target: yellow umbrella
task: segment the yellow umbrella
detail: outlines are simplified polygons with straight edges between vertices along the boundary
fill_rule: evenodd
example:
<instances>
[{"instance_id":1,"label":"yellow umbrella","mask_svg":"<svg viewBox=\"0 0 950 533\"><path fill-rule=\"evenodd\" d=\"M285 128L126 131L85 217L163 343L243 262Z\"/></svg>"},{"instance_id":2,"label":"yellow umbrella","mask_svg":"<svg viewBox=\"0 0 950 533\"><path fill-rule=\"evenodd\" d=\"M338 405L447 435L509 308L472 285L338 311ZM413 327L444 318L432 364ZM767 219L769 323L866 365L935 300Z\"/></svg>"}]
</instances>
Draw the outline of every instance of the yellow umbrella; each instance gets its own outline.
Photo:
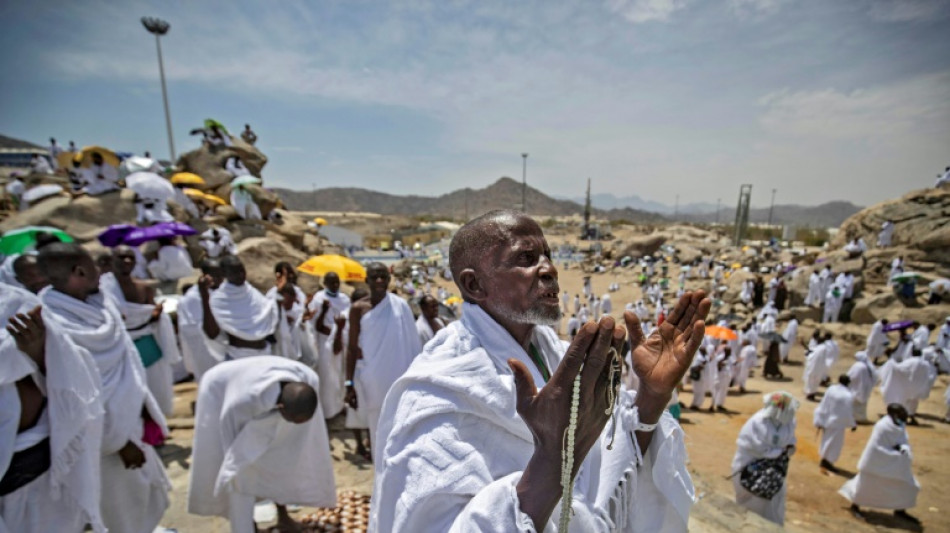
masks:
<instances>
[{"instance_id":1,"label":"yellow umbrella","mask_svg":"<svg viewBox=\"0 0 950 533\"><path fill-rule=\"evenodd\" d=\"M74 160L77 160L81 162L81 166L88 168L93 164L92 158L94 153L99 153L103 158L104 162L113 166L118 167L120 162L118 157L112 150L99 146L85 146L75 155Z\"/></svg>"},{"instance_id":2,"label":"yellow umbrella","mask_svg":"<svg viewBox=\"0 0 950 533\"><path fill-rule=\"evenodd\" d=\"M738 269L742 268L742 264L740 263L733 263L731 266L732 269Z\"/></svg>"},{"instance_id":3,"label":"yellow umbrella","mask_svg":"<svg viewBox=\"0 0 950 533\"><path fill-rule=\"evenodd\" d=\"M459 304L463 302L463 300L458 296L454 296L447 298L443 303L446 305L453 305L459 303Z\"/></svg>"},{"instance_id":4,"label":"yellow umbrella","mask_svg":"<svg viewBox=\"0 0 950 533\"><path fill-rule=\"evenodd\" d=\"M337 255L327 254L312 257L297 267L298 271L317 276L323 276L330 272L336 272L342 281L365 281L366 277L366 271L364 267L353 259Z\"/></svg>"},{"instance_id":5,"label":"yellow umbrella","mask_svg":"<svg viewBox=\"0 0 950 533\"><path fill-rule=\"evenodd\" d=\"M313 218L313 222L320 226L322 226L327 225L327 221L323 218L319 217Z\"/></svg>"},{"instance_id":6,"label":"yellow umbrella","mask_svg":"<svg viewBox=\"0 0 950 533\"><path fill-rule=\"evenodd\" d=\"M186 172L181 172L173 175L170 180L172 184L179 185L204 185L205 181L199 176L195 174Z\"/></svg>"},{"instance_id":7,"label":"yellow umbrella","mask_svg":"<svg viewBox=\"0 0 950 533\"><path fill-rule=\"evenodd\" d=\"M184 188L183 191L189 198L206 202L211 204L222 205L226 205L225 200L213 195L205 193L197 189L189 188Z\"/></svg>"},{"instance_id":8,"label":"yellow umbrella","mask_svg":"<svg viewBox=\"0 0 950 533\"><path fill-rule=\"evenodd\" d=\"M63 151L65 152L60 152L57 156L57 164L59 168L66 169L71 169L73 159L76 154L72 152L67 152Z\"/></svg>"}]
</instances>

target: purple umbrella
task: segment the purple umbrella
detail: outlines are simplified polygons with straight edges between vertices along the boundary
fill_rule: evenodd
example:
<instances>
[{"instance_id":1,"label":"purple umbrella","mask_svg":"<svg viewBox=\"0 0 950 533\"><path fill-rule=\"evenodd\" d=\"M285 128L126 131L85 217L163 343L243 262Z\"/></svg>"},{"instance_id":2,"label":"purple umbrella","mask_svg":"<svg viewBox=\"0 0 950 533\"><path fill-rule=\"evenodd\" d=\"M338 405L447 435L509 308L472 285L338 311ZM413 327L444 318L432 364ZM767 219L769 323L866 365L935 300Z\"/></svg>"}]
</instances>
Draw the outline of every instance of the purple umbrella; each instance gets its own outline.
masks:
<instances>
[{"instance_id":1,"label":"purple umbrella","mask_svg":"<svg viewBox=\"0 0 950 533\"><path fill-rule=\"evenodd\" d=\"M899 330L902 330L913 325L913 321L909 320L903 320L905 321L900 321L888 323L883 329L883 331L888 332Z\"/></svg>"},{"instance_id":2,"label":"purple umbrella","mask_svg":"<svg viewBox=\"0 0 950 533\"><path fill-rule=\"evenodd\" d=\"M123 239L123 243L129 245L136 246L148 241L179 236L193 235L198 232L188 225L178 222L165 222L142 228L137 228L129 232Z\"/></svg>"},{"instance_id":3,"label":"purple umbrella","mask_svg":"<svg viewBox=\"0 0 950 533\"><path fill-rule=\"evenodd\" d=\"M128 233L136 229L136 226L129 224L118 224L114 225L111 225L98 236L98 239L103 245L111 248L123 243L125 238Z\"/></svg>"}]
</instances>

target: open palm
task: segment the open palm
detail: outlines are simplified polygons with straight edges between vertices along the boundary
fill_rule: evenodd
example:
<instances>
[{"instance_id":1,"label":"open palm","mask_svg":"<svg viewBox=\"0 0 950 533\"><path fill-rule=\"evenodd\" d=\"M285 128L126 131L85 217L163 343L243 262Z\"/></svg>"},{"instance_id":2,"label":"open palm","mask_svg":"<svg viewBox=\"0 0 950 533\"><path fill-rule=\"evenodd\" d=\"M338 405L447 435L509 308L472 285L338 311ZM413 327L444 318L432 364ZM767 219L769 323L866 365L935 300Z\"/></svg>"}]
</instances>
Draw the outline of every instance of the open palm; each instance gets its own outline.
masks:
<instances>
[{"instance_id":1,"label":"open palm","mask_svg":"<svg viewBox=\"0 0 950 533\"><path fill-rule=\"evenodd\" d=\"M633 369L640 380L640 387L659 395L669 395L681 380L690 366L693 358L704 337L704 321L711 306L710 300L705 297L704 291L686 292L680 299L668 318L648 338L644 338L638 319L635 314L629 311L625 313L624 317L630 337L632 355Z\"/></svg>"}]
</instances>

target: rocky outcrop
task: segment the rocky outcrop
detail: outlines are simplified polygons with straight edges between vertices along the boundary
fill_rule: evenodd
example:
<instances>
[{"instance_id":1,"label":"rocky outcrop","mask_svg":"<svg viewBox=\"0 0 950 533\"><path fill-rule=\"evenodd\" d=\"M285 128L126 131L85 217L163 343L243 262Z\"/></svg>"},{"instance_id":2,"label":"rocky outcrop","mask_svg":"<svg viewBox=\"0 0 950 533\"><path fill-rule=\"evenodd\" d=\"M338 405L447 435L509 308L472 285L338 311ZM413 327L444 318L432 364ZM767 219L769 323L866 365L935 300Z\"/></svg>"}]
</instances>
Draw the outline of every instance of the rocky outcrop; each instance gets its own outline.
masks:
<instances>
[{"instance_id":1,"label":"rocky outcrop","mask_svg":"<svg viewBox=\"0 0 950 533\"><path fill-rule=\"evenodd\" d=\"M94 197L82 196L73 199L67 196L59 196L46 199L32 207L9 218L0 223L0 231L6 231L28 225L53 226L62 229L82 241L94 239L104 229L111 224L134 222L136 214L133 202L134 193L127 189L117 191Z\"/></svg>"},{"instance_id":2,"label":"rocky outcrop","mask_svg":"<svg viewBox=\"0 0 950 533\"><path fill-rule=\"evenodd\" d=\"M277 262L286 261L296 267L307 259L307 255L303 252L292 247L276 235L269 233L264 237L254 237L243 240L238 245L238 254L245 266L247 274L247 281L264 293L275 285L274 266ZM310 293L321 288L319 278L301 273L298 277L298 284L305 292Z\"/></svg>"},{"instance_id":3,"label":"rocky outcrop","mask_svg":"<svg viewBox=\"0 0 950 533\"><path fill-rule=\"evenodd\" d=\"M850 318L854 324L871 324L883 318L893 321L898 320L915 320L923 324L933 323L938 324L942 323L946 317L950 315L950 304L932 305L922 305L915 303L909 305L892 292L880 292L856 299Z\"/></svg>"}]
</instances>

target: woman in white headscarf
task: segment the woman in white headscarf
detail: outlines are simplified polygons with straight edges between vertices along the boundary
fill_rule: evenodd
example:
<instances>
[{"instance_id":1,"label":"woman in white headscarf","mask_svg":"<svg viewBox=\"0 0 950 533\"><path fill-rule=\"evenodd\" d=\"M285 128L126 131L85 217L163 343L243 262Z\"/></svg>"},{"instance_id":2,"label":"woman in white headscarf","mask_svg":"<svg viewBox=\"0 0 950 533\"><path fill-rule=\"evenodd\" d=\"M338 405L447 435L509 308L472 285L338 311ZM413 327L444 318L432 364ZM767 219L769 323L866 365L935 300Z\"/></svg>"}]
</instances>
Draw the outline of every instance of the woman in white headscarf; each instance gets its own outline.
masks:
<instances>
[{"instance_id":1,"label":"woman in white headscarf","mask_svg":"<svg viewBox=\"0 0 950 533\"><path fill-rule=\"evenodd\" d=\"M790 456L794 453L796 441L795 434L796 421L795 415L800 403L789 392L780 391L767 394L763 397L764 407L752 416L743 426L737 440L737 450L732 463L732 472L736 473L733 479L737 503L746 507L767 519L781 525L784 524L787 483L783 481L781 489L770 500L755 495L742 486L740 480L742 470L752 462L761 459L775 459L784 453Z\"/></svg>"}]
</instances>

